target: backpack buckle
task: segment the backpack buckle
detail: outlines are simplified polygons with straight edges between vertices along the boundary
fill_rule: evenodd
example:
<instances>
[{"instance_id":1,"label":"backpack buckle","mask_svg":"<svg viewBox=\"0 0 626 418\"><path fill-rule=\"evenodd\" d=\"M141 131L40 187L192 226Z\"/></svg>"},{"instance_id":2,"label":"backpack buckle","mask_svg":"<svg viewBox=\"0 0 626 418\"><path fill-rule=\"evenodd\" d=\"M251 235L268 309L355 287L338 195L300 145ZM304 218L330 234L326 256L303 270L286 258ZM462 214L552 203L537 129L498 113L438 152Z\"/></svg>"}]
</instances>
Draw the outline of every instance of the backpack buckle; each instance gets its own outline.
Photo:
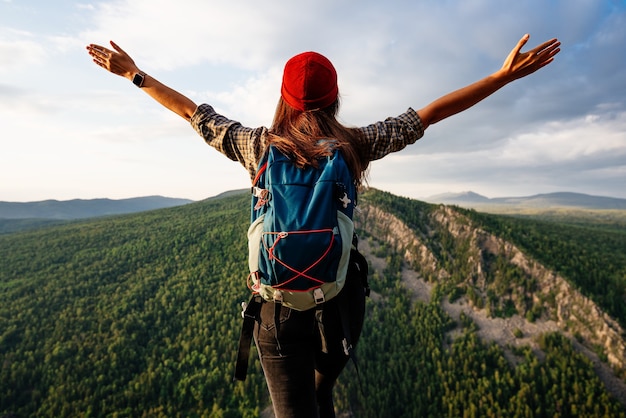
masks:
<instances>
[{"instance_id":1,"label":"backpack buckle","mask_svg":"<svg viewBox=\"0 0 626 418\"><path fill-rule=\"evenodd\" d=\"M325 302L325 298L324 293L322 289L318 287L319 288L314 289L313 294L314 300L317 305L321 304Z\"/></svg>"},{"instance_id":2,"label":"backpack buckle","mask_svg":"<svg viewBox=\"0 0 626 418\"><path fill-rule=\"evenodd\" d=\"M260 289L261 285L261 279L259 270L254 272L251 272L248 276L247 280L247 284L250 290L254 293L258 293Z\"/></svg>"},{"instance_id":3,"label":"backpack buckle","mask_svg":"<svg viewBox=\"0 0 626 418\"><path fill-rule=\"evenodd\" d=\"M242 310L241 315L245 320L245 313L247 309L248 305L247 302L243 301L241 303Z\"/></svg>"},{"instance_id":4,"label":"backpack buckle","mask_svg":"<svg viewBox=\"0 0 626 418\"><path fill-rule=\"evenodd\" d=\"M253 210L257 210L264 206L270 199L270 194L268 189L265 189L254 186L252 189L252 192L253 196L257 198L257 202Z\"/></svg>"},{"instance_id":5,"label":"backpack buckle","mask_svg":"<svg viewBox=\"0 0 626 418\"><path fill-rule=\"evenodd\" d=\"M342 343L343 350L345 355L350 357L350 353L352 349L352 345L348 343L347 339L345 338L343 338Z\"/></svg>"}]
</instances>

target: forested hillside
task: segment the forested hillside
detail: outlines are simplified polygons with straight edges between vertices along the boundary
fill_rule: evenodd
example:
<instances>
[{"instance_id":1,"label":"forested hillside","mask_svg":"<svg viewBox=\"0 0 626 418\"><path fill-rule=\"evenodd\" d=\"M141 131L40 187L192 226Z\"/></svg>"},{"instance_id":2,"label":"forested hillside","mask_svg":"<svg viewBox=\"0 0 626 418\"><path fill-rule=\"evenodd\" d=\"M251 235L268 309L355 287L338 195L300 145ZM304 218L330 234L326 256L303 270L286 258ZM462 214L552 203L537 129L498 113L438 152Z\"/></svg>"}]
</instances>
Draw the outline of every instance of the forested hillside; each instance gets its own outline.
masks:
<instances>
[{"instance_id":1,"label":"forested hillside","mask_svg":"<svg viewBox=\"0 0 626 418\"><path fill-rule=\"evenodd\" d=\"M248 196L243 194L189 204L181 207L75 223L0 236L0 416L31 417L110 416L129 417L257 417L270 403L257 359L253 358L246 383L232 383L235 353L241 320L239 303L246 298ZM574 344L587 344L593 336L576 327L573 314L568 319L571 329L541 335L532 346L517 346L507 349L478 337L478 327L467 314L455 319L445 311L443 301L466 300L466 304L495 318L519 315L534 321L559 318L562 302L555 287L545 295L540 291L541 279L528 274L518 259L507 258L495 247L490 252L476 243L494 242L483 234L506 238L495 246L522 248L536 271L559 269L553 276L567 275L565 265L578 265L573 253L581 247L565 245L542 261L531 251L542 232L556 245L573 237L564 230L551 231L541 228L524 244L514 231L525 231L524 221L484 218L371 190L360 201L363 211L358 216L363 245L374 249L370 259L384 262L372 270L373 296L368 300L366 326L357 352L362 389L350 364L337 385L336 404L340 412L355 417L482 416L533 417L578 416L625 417L625 408L606 389L587 357L576 350ZM606 237L588 232L586 246L589 257L599 257L579 276L605 278L608 271L607 293L581 282L572 286L609 311L614 304L602 296L610 292L619 295L626 264L618 256L609 271L601 265L601 253L612 247L599 245ZM403 284L402 273L410 266L435 289L429 301L416 300ZM380 232L398 219L408 234ZM607 349L602 346L595 349L609 361ZM624 244L624 235L615 237L615 245Z\"/></svg>"}]
</instances>

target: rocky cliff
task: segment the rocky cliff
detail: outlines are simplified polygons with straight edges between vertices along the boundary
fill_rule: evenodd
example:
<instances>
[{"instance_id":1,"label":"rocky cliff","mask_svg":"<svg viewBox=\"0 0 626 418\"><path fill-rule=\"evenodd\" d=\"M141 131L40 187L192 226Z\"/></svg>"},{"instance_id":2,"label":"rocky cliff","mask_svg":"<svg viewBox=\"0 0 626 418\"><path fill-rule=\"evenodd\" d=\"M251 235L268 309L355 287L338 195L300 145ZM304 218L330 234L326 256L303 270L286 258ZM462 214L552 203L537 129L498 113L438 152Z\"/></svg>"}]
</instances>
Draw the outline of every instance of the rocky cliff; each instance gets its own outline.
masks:
<instances>
[{"instance_id":1,"label":"rocky cliff","mask_svg":"<svg viewBox=\"0 0 626 418\"><path fill-rule=\"evenodd\" d=\"M558 330L569 337L582 350L597 361L596 353L620 376L626 371L626 360L624 331L617 322L607 315L594 303L578 291L564 278L527 256L514 245L499 238L472 224L471 220L450 207L441 206L420 215L423 225L409 225L379 207L365 203L355 220L359 229L402 254L407 265L417 273L417 279L430 286L437 284L446 288L450 300L441 301L453 316L458 316L460 310L480 322L483 336L490 336L504 346L512 342L534 344L533 340L542 332ZM505 327L509 330L508 335L502 332Z\"/></svg>"}]
</instances>

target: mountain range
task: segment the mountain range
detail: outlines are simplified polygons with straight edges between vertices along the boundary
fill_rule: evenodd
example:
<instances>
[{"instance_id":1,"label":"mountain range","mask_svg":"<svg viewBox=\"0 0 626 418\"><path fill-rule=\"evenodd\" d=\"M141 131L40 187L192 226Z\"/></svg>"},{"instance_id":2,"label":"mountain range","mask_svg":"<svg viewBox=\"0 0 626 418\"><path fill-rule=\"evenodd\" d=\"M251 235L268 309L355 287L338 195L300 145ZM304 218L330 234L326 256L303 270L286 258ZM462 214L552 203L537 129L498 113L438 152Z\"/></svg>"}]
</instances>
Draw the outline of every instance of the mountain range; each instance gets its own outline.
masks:
<instances>
[{"instance_id":1,"label":"mountain range","mask_svg":"<svg viewBox=\"0 0 626 418\"><path fill-rule=\"evenodd\" d=\"M32 202L12 202L0 201L0 219L27 219L70 220L146 211L184 205L194 201L186 199L157 196L148 196L116 200L104 198L100 199L47 200ZM567 192L559 192L521 197L509 197L489 198L471 191L458 193L447 193L430 196L421 200L430 203L438 203L478 209L541 209L568 208L602 210L616 209L621 210L626 209L626 199ZM233 193L239 193L243 190L229 191L215 197L226 197Z\"/></svg>"},{"instance_id":2,"label":"mountain range","mask_svg":"<svg viewBox=\"0 0 626 418\"><path fill-rule=\"evenodd\" d=\"M501 208L516 208L521 209L525 208L542 209L565 208L602 210L616 209L621 210L626 209L626 199L591 195L569 192L559 192L544 194L540 194L523 197L511 197L489 198L471 191L457 193L445 193L432 196L422 199L430 203L439 203L464 207L477 208L485 209L486 207Z\"/></svg>"},{"instance_id":3,"label":"mountain range","mask_svg":"<svg viewBox=\"0 0 626 418\"><path fill-rule=\"evenodd\" d=\"M140 212L183 205L192 202L192 200L157 196L148 196L116 200L103 198L99 199L76 199L64 201L54 200L48 200L32 202L0 202L0 219L42 219L65 220L81 219L95 217Z\"/></svg>"}]
</instances>

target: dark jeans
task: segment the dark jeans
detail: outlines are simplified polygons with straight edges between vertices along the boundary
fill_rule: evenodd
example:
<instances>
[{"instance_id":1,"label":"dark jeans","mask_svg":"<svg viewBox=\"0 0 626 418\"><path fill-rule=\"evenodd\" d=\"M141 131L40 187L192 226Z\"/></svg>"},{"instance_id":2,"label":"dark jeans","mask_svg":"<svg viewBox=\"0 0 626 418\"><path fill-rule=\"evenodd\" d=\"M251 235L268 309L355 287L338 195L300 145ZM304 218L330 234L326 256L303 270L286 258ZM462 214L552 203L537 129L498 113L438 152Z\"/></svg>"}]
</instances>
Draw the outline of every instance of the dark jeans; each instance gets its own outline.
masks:
<instances>
[{"instance_id":1,"label":"dark jeans","mask_svg":"<svg viewBox=\"0 0 626 418\"><path fill-rule=\"evenodd\" d=\"M336 380L349 359L341 346L344 333L338 307L341 303L346 308L343 312L347 314L352 346L355 347L362 329L365 307L365 291L359 277L349 274L343 289L337 296L324 304L322 319L327 351L323 352L319 325L316 319L315 309L300 312L281 306L278 336L275 329L275 303L264 302L261 308L260 321L255 327L254 337L274 408L276 418L335 417L332 392Z\"/></svg>"}]
</instances>

